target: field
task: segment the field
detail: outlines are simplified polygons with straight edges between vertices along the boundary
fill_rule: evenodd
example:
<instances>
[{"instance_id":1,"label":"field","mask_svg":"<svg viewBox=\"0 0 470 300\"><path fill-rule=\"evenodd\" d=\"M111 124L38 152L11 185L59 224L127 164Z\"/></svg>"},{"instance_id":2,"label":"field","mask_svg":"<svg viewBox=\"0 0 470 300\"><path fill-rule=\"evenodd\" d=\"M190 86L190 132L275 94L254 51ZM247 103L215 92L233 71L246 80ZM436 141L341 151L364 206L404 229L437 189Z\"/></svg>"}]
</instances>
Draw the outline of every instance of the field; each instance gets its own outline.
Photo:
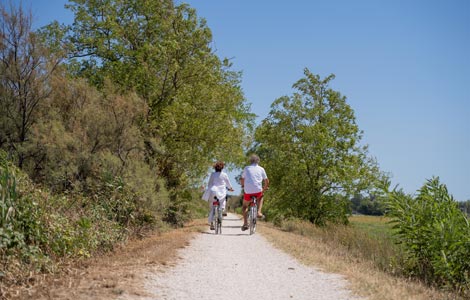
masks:
<instances>
[{"instance_id":1,"label":"field","mask_svg":"<svg viewBox=\"0 0 470 300\"><path fill-rule=\"evenodd\" d=\"M351 225L359 230L366 232L372 236L382 237L383 236L390 236L391 238L391 233L392 227L390 223L390 219L386 217L382 216L374 216L358 215L354 215L349 218Z\"/></svg>"}]
</instances>

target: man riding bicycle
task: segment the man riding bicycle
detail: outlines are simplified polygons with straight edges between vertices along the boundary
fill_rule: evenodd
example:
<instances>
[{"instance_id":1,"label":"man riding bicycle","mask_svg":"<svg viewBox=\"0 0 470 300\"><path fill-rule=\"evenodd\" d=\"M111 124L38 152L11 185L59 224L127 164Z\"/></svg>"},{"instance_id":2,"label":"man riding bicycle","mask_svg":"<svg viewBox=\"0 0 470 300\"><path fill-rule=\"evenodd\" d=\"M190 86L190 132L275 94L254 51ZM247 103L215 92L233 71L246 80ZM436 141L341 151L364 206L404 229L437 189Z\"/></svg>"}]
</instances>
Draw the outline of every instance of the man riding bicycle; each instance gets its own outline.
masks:
<instances>
[{"instance_id":1,"label":"man riding bicycle","mask_svg":"<svg viewBox=\"0 0 470 300\"><path fill-rule=\"evenodd\" d=\"M269 180L263 167L258 165L260 160L259 156L253 153L250 157L250 165L244 168L241 178L241 185L244 190L244 199L242 209L243 213L244 223L241 229L244 231L248 229L247 219L247 215L248 207L251 201L251 197L256 197L258 202L258 218L263 218L262 212L263 198L263 192L267 190L269 186Z\"/></svg>"}]
</instances>

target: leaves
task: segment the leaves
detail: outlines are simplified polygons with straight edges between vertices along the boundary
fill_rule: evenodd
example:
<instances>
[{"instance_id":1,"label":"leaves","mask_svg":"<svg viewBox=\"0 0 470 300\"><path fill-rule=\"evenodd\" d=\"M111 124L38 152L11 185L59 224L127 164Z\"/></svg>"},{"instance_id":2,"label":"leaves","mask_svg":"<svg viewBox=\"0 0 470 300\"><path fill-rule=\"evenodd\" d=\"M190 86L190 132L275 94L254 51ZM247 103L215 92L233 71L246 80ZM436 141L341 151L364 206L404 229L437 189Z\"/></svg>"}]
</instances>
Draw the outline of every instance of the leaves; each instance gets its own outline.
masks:
<instances>
[{"instance_id":1,"label":"leaves","mask_svg":"<svg viewBox=\"0 0 470 300\"><path fill-rule=\"evenodd\" d=\"M470 226L467 218L458 208L457 203L449 193L446 186L440 182L438 177L434 177L426 182L414 198L399 191L392 191L388 203L388 209L398 237L408 255L408 260L415 263L411 265L413 271L428 282L442 286L455 287L459 289L468 289L470 282L468 278L470 250Z\"/></svg>"}]
</instances>

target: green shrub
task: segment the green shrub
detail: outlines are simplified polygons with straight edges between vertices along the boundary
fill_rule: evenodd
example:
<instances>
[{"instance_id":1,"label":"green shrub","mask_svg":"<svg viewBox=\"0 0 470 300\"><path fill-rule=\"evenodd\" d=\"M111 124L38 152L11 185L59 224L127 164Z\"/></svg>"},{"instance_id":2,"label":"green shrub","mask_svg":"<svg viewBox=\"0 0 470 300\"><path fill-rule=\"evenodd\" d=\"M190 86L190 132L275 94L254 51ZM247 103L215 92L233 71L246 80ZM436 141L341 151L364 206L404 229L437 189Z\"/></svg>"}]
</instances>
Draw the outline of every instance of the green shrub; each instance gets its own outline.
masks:
<instances>
[{"instance_id":1,"label":"green shrub","mask_svg":"<svg viewBox=\"0 0 470 300\"><path fill-rule=\"evenodd\" d=\"M125 239L128 235L157 224L155 214L142 204L145 200L120 178L111 176L88 183L86 193L81 191L71 191L66 194L51 194L48 190L40 189L32 183L28 176L11 164L4 154L0 153L0 259L1 266L0 285L6 282L17 283L29 276L30 272L47 271L53 271L63 258L79 259L88 257L99 251L107 251L113 248L116 243Z\"/></svg>"},{"instance_id":2,"label":"green shrub","mask_svg":"<svg viewBox=\"0 0 470 300\"><path fill-rule=\"evenodd\" d=\"M428 283L442 287L455 288L461 291L468 291L470 287L470 227L468 218L459 210L457 203L449 194L445 185L440 183L438 177L427 181L414 198L399 191L392 192L388 204L389 214L392 218L396 234L406 253L410 273L422 278Z\"/></svg>"}]
</instances>

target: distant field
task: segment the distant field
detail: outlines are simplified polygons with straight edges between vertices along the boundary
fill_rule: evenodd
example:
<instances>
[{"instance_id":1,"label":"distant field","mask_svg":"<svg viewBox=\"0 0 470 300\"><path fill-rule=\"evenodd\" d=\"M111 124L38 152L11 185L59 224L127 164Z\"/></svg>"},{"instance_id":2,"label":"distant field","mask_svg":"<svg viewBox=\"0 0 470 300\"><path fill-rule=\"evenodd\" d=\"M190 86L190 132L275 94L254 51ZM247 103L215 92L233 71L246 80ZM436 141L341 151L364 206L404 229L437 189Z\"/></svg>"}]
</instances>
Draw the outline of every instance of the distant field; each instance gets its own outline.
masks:
<instances>
[{"instance_id":1,"label":"distant field","mask_svg":"<svg viewBox=\"0 0 470 300\"><path fill-rule=\"evenodd\" d=\"M353 227L361 231L363 231L369 234L373 237L388 237L392 238L392 224L390 224L390 218L382 216L353 215L348 219Z\"/></svg>"}]
</instances>

